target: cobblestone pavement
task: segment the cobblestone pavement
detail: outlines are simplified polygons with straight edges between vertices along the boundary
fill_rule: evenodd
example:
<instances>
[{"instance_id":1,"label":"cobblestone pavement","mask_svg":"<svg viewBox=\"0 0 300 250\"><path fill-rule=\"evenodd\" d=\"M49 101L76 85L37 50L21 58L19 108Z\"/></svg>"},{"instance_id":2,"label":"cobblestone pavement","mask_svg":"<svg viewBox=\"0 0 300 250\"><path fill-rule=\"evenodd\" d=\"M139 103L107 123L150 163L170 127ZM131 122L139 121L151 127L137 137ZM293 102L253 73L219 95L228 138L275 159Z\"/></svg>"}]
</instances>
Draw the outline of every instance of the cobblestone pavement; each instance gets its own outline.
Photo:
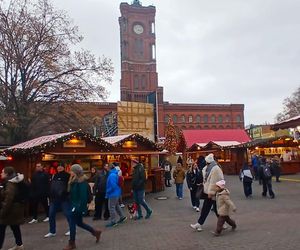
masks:
<instances>
[{"instance_id":1,"label":"cobblestone pavement","mask_svg":"<svg viewBox=\"0 0 300 250\"><path fill-rule=\"evenodd\" d=\"M80 228L77 232L77 249L87 250L100 249L122 250L126 249L145 250L175 250L202 249L206 250L213 249L294 249L299 249L300 243L299 231L300 227L300 182L284 181L279 183L273 182L273 186L276 196L274 200L261 197L261 188L256 181L253 185L254 199L247 199L243 196L242 185L237 176L225 176L232 195L232 199L239 209L233 217L237 223L238 227L236 232L227 231L220 237L214 237L210 232L216 227L216 217L212 212L206 220L203 232L195 232L189 225L197 221L199 214L191 208L189 193L185 184L185 196L183 200L176 199L174 185L163 192L147 195L146 200L153 209L153 216L148 220L142 220L138 221L128 220L123 224L111 229L104 229L105 221L94 222L91 218L86 218L85 221L104 230L99 244L94 243L94 238ZM60 214L57 224L57 237L44 240L43 235L48 232L48 224L43 222L31 225L25 224L22 228L23 238L25 249L33 250L38 249L47 250L62 249L69 239L64 234L67 230L67 224L64 218ZM13 239L11 231L8 227L3 250L13 245ZM300 180L300 174L286 177ZM156 200L160 196L167 196L168 200Z\"/></svg>"}]
</instances>

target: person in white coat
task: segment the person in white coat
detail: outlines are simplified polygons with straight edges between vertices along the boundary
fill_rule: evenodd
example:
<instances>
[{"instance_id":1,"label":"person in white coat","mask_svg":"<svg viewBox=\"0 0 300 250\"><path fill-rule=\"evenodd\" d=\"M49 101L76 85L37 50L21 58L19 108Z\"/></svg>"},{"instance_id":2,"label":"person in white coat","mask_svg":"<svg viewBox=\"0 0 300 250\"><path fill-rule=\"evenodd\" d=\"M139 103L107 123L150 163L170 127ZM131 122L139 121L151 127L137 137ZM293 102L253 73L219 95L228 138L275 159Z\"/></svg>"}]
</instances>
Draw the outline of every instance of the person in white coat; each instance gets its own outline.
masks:
<instances>
[{"instance_id":1,"label":"person in white coat","mask_svg":"<svg viewBox=\"0 0 300 250\"><path fill-rule=\"evenodd\" d=\"M215 160L213 154L211 153L205 157L205 160L207 164L203 169L202 171L204 180L203 181L204 186L203 191L205 197L200 216L197 223L195 224L191 224L190 226L198 231L202 231L202 226L204 223L212 207L216 215L218 216L216 205L215 194L216 196L216 186L215 184L219 181L224 179L223 173L222 170Z\"/></svg>"}]
</instances>

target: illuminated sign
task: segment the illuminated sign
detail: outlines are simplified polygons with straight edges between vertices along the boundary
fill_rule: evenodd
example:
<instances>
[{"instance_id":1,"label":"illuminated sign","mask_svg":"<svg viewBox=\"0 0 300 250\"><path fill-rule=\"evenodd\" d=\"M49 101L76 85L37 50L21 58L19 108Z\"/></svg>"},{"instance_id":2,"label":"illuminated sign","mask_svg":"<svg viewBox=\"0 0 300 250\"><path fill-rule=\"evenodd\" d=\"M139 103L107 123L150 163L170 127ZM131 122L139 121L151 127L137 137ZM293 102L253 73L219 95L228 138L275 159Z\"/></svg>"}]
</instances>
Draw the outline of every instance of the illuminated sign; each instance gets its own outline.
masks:
<instances>
[{"instance_id":1,"label":"illuminated sign","mask_svg":"<svg viewBox=\"0 0 300 250\"><path fill-rule=\"evenodd\" d=\"M80 140L75 138L70 140L69 140L65 142L64 141L63 147L68 148L82 148L86 147L86 143L85 140Z\"/></svg>"}]
</instances>

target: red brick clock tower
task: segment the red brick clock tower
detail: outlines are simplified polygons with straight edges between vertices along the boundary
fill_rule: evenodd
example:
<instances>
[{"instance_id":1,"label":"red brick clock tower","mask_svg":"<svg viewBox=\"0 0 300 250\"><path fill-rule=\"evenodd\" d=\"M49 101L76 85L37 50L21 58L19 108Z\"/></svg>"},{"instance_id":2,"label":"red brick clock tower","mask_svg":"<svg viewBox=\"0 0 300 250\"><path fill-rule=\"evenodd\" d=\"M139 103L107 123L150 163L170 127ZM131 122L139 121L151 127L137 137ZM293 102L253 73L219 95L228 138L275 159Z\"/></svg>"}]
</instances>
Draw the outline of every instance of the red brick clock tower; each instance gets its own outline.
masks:
<instances>
[{"instance_id":1,"label":"red brick clock tower","mask_svg":"<svg viewBox=\"0 0 300 250\"><path fill-rule=\"evenodd\" d=\"M132 4L124 3L120 4L121 17L119 17L121 53L121 84L120 82L121 101L148 102L147 97L150 93L157 92L162 92L162 88L158 88L158 80L156 68L156 55L155 32L155 16L156 10L154 6L142 6L139 0L134 0ZM159 98L162 104L162 93L159 93L160 98Z\"/></svg>"}]
</instances>

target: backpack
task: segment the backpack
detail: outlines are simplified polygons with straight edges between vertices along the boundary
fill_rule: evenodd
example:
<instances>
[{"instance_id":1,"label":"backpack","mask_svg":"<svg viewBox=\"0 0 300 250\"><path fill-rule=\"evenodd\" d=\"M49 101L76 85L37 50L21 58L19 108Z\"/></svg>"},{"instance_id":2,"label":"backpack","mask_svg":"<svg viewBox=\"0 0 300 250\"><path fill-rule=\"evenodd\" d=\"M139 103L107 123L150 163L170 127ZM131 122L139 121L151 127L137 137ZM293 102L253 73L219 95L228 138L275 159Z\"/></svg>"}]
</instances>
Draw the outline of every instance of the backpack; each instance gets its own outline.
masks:
<instances>
[{"instance_id":1,"label":"backpack","mask_svg":"<svg viewBox=\"0 0 300 250\"><path fill-rule=\"evenodd\" d=\"M20 181L22 182L17 183L17 187L18 191L16 195L15 196L14 201L19 203L23 203L23 204L29 201L30 197L30 187L29 183L28 183L23 180L24 181Z\"/></svg>"},{"instance_id":2,"label":"backpack","mask_svg":"<svg viewBox=\"0 0 300 250\"><path fill-rule=\"evenodd\" d=\"M268 165L264 165L263 167L262 165L263 171L263 176L266 178L271 178L272 176L271 170L269 166Z\"/></svg>"}]
</instances>

